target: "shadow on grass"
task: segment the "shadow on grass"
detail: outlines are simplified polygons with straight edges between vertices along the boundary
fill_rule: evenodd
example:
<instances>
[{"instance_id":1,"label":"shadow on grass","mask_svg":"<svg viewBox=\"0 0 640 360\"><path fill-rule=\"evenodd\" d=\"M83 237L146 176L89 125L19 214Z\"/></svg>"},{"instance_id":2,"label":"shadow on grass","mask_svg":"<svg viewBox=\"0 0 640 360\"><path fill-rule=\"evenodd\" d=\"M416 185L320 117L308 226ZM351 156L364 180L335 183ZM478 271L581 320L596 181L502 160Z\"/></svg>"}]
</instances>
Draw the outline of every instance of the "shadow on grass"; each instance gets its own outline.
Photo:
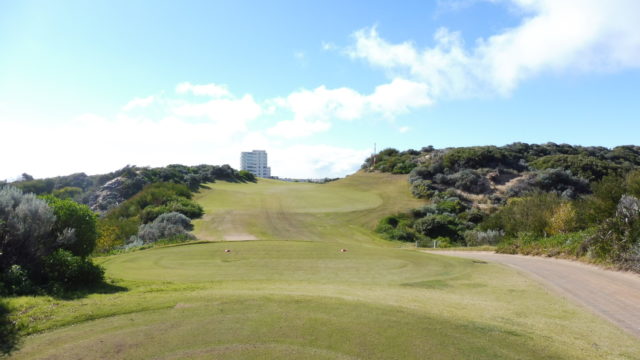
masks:
<instances>
[{"instance_id":1,"label":"shadow on grass","mask_svg":"<svg viewBox=\"0 0 640 360\"><path fill-rule=\"evenodd\" d=\"M56 292L49 294L51 296L57 299L64 300L74 300L83 298L88 296L92 294L111 294L128 291L128 288L114 284L103 282L103 283L89 287L84 288L75 290L70 290L56 293Z\"/></svg>"},{"instance_id":2,"label":"shadow on grass","mask_svg":"<svg viewBox=\"0 0 640 360\"><path fill-rule=\"evenodd\" d=\"M20 333L16 325L11 319L11 312L6 302L0 298L0 358L9 355L16 350L20 340ZM128 291L128 288L114 284L104 282L93 286L77 290L59 291L48 291L40 290L38 295L48 295L61 300L73 300L83 298L92 294L111 294L126 291Z\"/></svg>"},{"instance_id":3,"label":"shadow on grass","mask_svg":"<svg viewBox=\"0 0 640 360\"><path fill-rule=\"evenodd\" d=\"M0 357L9 354L16 349L19 341L19 335L18 330L14 323L11 320L9 316L10 312L6 304L0 298Z\"/></svg>"}]
</instances>

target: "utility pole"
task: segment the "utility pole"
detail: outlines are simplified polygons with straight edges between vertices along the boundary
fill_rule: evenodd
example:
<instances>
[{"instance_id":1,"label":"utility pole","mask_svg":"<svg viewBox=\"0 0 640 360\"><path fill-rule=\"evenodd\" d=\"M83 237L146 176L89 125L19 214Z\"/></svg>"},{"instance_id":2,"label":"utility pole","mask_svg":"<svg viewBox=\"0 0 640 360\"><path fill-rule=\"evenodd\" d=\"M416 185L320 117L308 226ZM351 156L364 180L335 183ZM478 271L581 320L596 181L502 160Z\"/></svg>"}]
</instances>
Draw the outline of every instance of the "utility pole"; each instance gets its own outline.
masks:
<instances>
[{"instance_id":1,"label":"utility pole","mask_svg":"<svg viewBox=\"0 0 640 360\"><path fill-rule=\"evenodd\" d=\"M376 148L376 144L374 141L374 150L372 158L373 156L373 162L372 169L374 169L376 164L376 155L377 157Z\"/></svg>"}]
</instances>

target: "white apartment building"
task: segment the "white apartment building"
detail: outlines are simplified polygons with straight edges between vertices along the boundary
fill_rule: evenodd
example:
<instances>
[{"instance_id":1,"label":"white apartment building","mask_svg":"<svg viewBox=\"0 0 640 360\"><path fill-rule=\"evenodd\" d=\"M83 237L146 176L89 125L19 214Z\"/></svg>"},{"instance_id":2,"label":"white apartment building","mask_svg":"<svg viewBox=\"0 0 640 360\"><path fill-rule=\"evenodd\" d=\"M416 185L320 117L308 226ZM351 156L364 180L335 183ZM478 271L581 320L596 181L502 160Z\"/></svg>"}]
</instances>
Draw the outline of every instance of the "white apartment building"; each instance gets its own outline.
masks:
<instances>
[{"instance_id":1,"label":"white apartment building","mask_svg":"<svg viewBox=\"0 0 640 360\"><path fill-rule=\"evenodd\" d=\"M262 150L254 150L250 152L241 152L241 170L245 170L253 173L257 177L261 177L265 178L271 176L271 172L270 167L268 167L267 159L267 155L266 151Z\"/></svg>"}]
</instances>

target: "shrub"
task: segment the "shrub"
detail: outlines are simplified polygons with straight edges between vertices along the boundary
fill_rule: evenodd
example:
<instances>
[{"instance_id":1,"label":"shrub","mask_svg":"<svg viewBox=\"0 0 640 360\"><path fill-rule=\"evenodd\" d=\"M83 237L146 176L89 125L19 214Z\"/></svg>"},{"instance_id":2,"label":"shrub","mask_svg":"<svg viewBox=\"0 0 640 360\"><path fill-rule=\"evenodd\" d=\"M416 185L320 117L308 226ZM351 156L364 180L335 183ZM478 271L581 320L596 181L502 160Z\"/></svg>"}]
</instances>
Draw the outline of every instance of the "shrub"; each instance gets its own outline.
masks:
<instances>
[{"instance_id":1,"label":"shrub","mask_svg":"<svg viewBox=\"0 0 640 360\"><path fill-rule=\"evenodd\" d=\"M64 188L57 189L52 192L52 195L58 198L63 199L72 199L77 197L82 194L83 190L82 188L76 187L62 187Z\"/></svg>"},{"instance_id":2,"label":"shrub","mask_svg":"<svg viewBox=\"0 0 640 360\"><path fill-rule=\"evenodd\" d=\"M596 234L589 239L587 243L589 251L593 257L613 262L619 264L623 264L635 256L634 252L640 242L640 200L628 195L624 195L621 199L618 205L615 216L604 221L600 226Z\"/></svg>"},{"instance_id":3,"label":"shrub","mask_svg":"<svg viewBox=\"0 0 640 360\"><path fill-rule=\"evenodd\" d=\"M562 203L562 199L555 193L546 193L538 192L522 198L513 198L508 200L506 205L490 216L481 224L481 229L500 229L504 230L507 236L514 236L522 232L531 233L535 236L544 236L546 230L549 226L550 210L555 208Z\"/></svg>"},{"instance_id":4,"label":"shrub","mask_svg":"<svg viewBox=\"0 0 640 360\"><path fill-rule=\"evenodd\" d=\"M58 249L43 260L43 277L48 280L48 287L55 292L61 289L65 291L98 284L104 280L104 270L99 266L94 264L88 259L77 256L66 250Z\"/></svg>"},{"instance_id":5,"label":"shrub","mask_svg":"<svg viewBox=\"0 0 640 360\"><path fill-rule=\"evenodd\" d=\"M559 169L548 169L538 173L535 179L534 184L536 187L544 191L553 191L562 195L566 198L575 198L575 195L582 194L589 192L589 184L587 180L572 175L571 171L567 171Z\"/></svg>"},{"instance_id":6,"label":"shrub","mask_svg":"<svg viewBox=\"0 0 640 360\"><path fill-rule=\"evenodd\" d=\"M501 167L512 168L519 168L519 158L516 154L504 149L493 146L480 146L476 147L455 148L448 151L444 156L443 163L446 169L453 171L458 171L464 169L491 168Z\"/></svg>"},{"instance_id":7,"label":"shrub","mask_svg":"<svg viewBox=\"0 0 640 360\"><path fill-rule=\"evenodd\" d=\"M537 191L553 192L567 199L574 199L579 195L588 193L590 191L588 181L582 178L573 175L570 171L559 169L546 169L528 175L526 178L510 188L507 192L508 197L524 196L530 193Z\"/></svg>"},{"instance_id":8,"label":"shrub","mask_svg":"<svg viewBox=\"0 0 640 360\"><path fill-rule=\"evenodd\" d=\"M248 171L244 170L240 170L238 173L239 177L244 181L251 182L256 182L257 180L254 174Z\"/></svg>"},{"instance_id":9,"label":"shrub","mask_svg":"<svg viewBox=\"0 0 640 360\"><path fill-rule=\"evenodd\" d=\"M104 253L119 246L123 245L124 240L138 233L139 223L137 219L133 218L115 219L107 217L105 218L100 218L97 224L98 238L97 238L95 251L99 253Z\"/></svg>"},{"instance_id":10,"label":"shrub","mask_svg":"<svg viewBox=\"0 0 640 360\"><path fill-rule=\"evenodd\" d=\"M116 218L126 218L138 216L143 209L149 206L162 206L173 200L179 198L192 199L192 194L188 187L184 185L171 183L161 182L163 183L156 183L145 186L141 191L110 212L108 216Z\"/></svg>"},{"instance_id":11,"label":"shrub","mask_svg":"<svg viewBox=\"0 0 640 360\"><path fill-rule=\"evenodd\" d=\"M464 238L467 246L495 245L501 242L504 237L504 231L500 230L488 230L484 231L476 230L471 230L464 233Z\"/></svg>"},{"instance_id":12,"label":"shrub","mask_svg":"<svg viewBox=\"0 0 640 360\"><path fill-rule=\"evenodd\" d=\"M566 201L561 203L551 210L546 231L548 235L564 234L577 230L577 214L575 209L571 202Z\"/></svg>"},{"instance_id":13,"label":"shrub","mask_svg":"<svg viewBox=\"0 0 640 360\"><path fill-rule=\"evenodd\" d=\"M185 198L177 197L172 200L167 202L165 205L157 206L148 206L141 211L140 218L143 223L150 223L163 213L178 212L192 219L199 218L204 214L203 208L195 202Z\"/></svg>"},{"instance_id":14,"label":"shrub","mask_svg":"<svg viewBox=\"0 0 640 360\"><path fill-rule=\"evenodd\" d=\"M459 221L455 216L448 214L435 214L429 215L415 221L414 226L415 231L427 237L431 238L444 237L449 238L455 241L461 238L460 232L462 227Z\"/></svg>"},{"instance_id":15,"label":"shrub","mask_svg":"<svg viewBox=\"0 0 640 360\"><path fill-rule=\"evenodd\" d=\"M430 248L436 246L434 247L441 248L448 248L453 246L455 244L452 244L451 239L446 237L442 237L432 238L424 237L418 240L417 239L417 243L418 247L428 247Z\"/></svg>"},{"instance_id":16,"label":"shrub","mask_svg":"<svg viewBox=\"0 0 640 360\"><path fill-rule=\"evenodd\" d=\"M636 243L625 253L621 255L620 264L623 269L640 273L640 243Z\"/></svg>"},{"instance_id":17,"label":"shrub","mask_svg":"<svg viewBox=\"0 0 640 360\"><path fill-rule=\"evenodd\" d=\"M462 202L461 200L456 197L452 197L442 201L437 202L436 205L437 212L442 213L448 213L456 215L462 213L468 209L467 205Z\"/></svg>"},{"instance_id":18,"label":"shrub","mask_svg":"<svg viewBox=\"0 0 640 360\"><path fill-rule=\"evenodd\" d=\"M376 228L376 232L383 234L388 240L409 241L415 241L418 236L412 228L412 219L406 214L397 214L388 216L380 220Z\"/></svg>"},{"instance_id":19,"label":"shrub","mask_svg":"<svg viewBox=\"0 0 640 360\"><path fill-rule=\"evenodd\" d=\"M551 155L542 157L535 160L530 163L532 167L539 170L548 169L555 169L560 168L564 170L568 170L577 175L590 181L598 181L607 175L614 174L622 170L620 166L613 163L601 160L592 156L578 155L567 155L562 154L558 155Z\"/></svg>"},{"instance_id":20,"label":"shrub","mask_svg":"<svg viewBox=\"0 0 640 360\"><path fill-rule=\"evenodd\" d=\"M0 284L4 284L0 288L0 295L3 292L8 295L24 295L33 294L36 290L36 286L32 282L27 271L19 265L14 264L7 269L0 277Z\"/></svg>"},{"instance_id":21,"label":"shrub","mask_svg":"<svg viewBox=\"0 0 640 360\"><path fill-rule=\"evenodd\" d=\"M51 238L51 232L56 219L52 209L48 206L44 200L38 198L33 194L23 194L21 190L10 186L6 186L0 190L0 254L0 271L6 269L15 264L26 265L36 263L39 258L47 255L55 248L56 244Z\"/></svg>"},{"instance_id":22,"label":"shrub","mask_svg":"<svg viewBox=\"0 0 640 360\"><path fill-rule=\"evenodd\" d=\"M459 172L449 176L448 182L453 184L453 186L457 189L476 194L480 194L488 192L491 188L488 180L483 176L479 175L476 171L466 169Z\"/></svg>"},{"instance_id":23,"label":"shrub","mask_svg":"<svg viewBox=\"0 0 640 360\"><path fill-rule=\"evenodd\" d=\"M188 233L193 227L189 218L182 214L175 212L162 214L151 223L141 225L137 236L146 243L155 242L162 239L177 238L190 239L194 236Z\"/></svg>"},{"instance_id":24,"label":"shrub","mask_svg":"<svg viewBox=\"0 0 640 360\"><path fill-rule=\"evenodd\" d=\"M435 188L433 187L432 182L428 180L424 180L420 179L412 183L411 187L411 191L414 197L419 198L428 198L432 197L435 192Z\"/></svg>"},{"instance_id":25,"label":"shrub","mask_svg":"<svg viewBox=\"0 0 640 360\"><path fill-rule=\"evenodd\" d=\"M61 247L72 252L75 255L85 257L92 253L96 245L97 233L97 219L96 214L92 212L88 206L80 204L70 199L60 199L53 196L46 196L44 198L53 210L56 220L52 230L61 244ZM74 241L67 241L63 243L61 238L67 229L73 229L75 237Z\"/></svg>"}]
</instances>

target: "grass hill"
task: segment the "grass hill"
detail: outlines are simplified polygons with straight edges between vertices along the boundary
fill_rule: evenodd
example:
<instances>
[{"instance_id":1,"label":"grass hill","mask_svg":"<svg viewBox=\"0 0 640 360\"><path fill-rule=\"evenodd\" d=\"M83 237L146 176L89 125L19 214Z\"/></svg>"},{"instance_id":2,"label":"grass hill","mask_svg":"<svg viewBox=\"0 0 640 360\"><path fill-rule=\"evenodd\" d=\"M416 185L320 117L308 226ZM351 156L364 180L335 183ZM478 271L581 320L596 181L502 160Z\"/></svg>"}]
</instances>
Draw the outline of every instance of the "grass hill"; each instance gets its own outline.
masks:
<instances>
[{"instance_id":1,"label":"grass hill","mask_svg":"<svg viewBox=\"0 0 640 360\"><path fill-rule=\"evenodd\" d=\"M23 332L30 335L12 359L102 359L106 358L165 359L278 359L282 358L335 359L636 359L640 351L638 341L605 321L548 292L533 281L501 266L416 252L399 243L382 240L373 231L378 218L425 204L410 195L406 175L359 173L329 184L286 183L261 179L257 184L215 182L194 197L205 210L205 217L195 222L195 233L205 241L156 248L99 258L113 284L112 290L76 299L57 299L43 296L10 298L9 305Z\"/></svg>"}]
</instances>

